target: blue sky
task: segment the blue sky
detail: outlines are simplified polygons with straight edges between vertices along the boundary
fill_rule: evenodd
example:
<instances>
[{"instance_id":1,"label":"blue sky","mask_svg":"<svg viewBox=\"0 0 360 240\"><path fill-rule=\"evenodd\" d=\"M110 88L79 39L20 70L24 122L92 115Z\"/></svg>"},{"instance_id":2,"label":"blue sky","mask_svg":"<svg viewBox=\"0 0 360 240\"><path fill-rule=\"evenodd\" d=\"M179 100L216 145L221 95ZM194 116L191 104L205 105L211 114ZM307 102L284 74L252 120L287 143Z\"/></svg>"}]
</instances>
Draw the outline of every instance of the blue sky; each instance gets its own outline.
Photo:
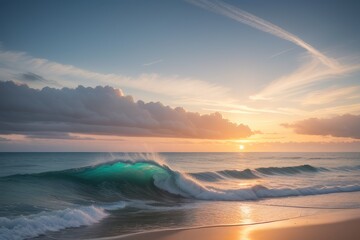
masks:
<instances>
[{"instance_id":1,"label":"blue sky","mask_svg":"<svg viewBox=\"0 0 360 240\"><path fill-rule=\"evenodd\" d=\"M356 114L360 109L358 91L360 44L360 33L358 29L360 1L321 0L313 1L267 1L261 0L225 1L232 9L243 10L292 34L335 63L339 68L328 69L317 62L321 57L312 61L314 54L286 39L244 23L221 13L221 6L214 11L194 5L200 1L141 1L137 0L111 1L13 1L0 0L0 39L2 52L7 52L0 63L6 76L8 70L13 76L30 72L50 80L58 82L58 86L76 87L79 83L86 86L107 85L121 89L124 93L145 101L159 101L166 105L184 107L189 110L204 113L218 111L233 122L252 124L254 129L268 133L274 128L281 132L290 130L279 127L283 123L298 121L312 117L331 117L338 114ZM46 72L46 66L41 69L27 64L28 59L44 59L50 63L69 65L92 73L84 76ZM122 76L114 84L98 81L99 76L86 78L94 73ZM313 75L310 82L299 83L308 76L301 72L303 68L325 73L319 81ZM271 98L271 102L250 100L254 97ZM135 80L153 79L143 86ZM22 52L26 57L17 57L12 63L9 59ZM321 105L310 103L314 98L322 99ZM192 84L196 86L187 94L185 88ZM48 85L43 83L32 87L39 88ZM275 85L278 80L283 84L279 87ZM290 88L285 88L291 80ZM215 1L203 1L207 4Z\"/></svg>"},{"instance_id":2,"label":"blue sky","mask_svg":"<svg viewBox=\"0 0 360 240\"><path fill-rule=\"evenodd\" d=\"M271 77L281 74L281 68L288 67L296 63L296 57L302 50L290 43L227 18L194 6L185 1L28 1L18 1L1 1L0 34L3 48L16 51L24 51L33 56L105 73L109 72L134 76L146 72L153 72L171 75L190 76L211 81L224 81L233 86L234 82L241 77L256 76L256 71L259 67ZM306 2L286 1L251 1L228 1L242 9L280 26L299 36L309 43L334 57L359 53L360 34L356 23L360 22L358 1L310 1ZM277 59L269 59L272 55L290 48L295 48ZM147 67L142 65L159 59L163 61Z\"/></svg>"}]
</instances>

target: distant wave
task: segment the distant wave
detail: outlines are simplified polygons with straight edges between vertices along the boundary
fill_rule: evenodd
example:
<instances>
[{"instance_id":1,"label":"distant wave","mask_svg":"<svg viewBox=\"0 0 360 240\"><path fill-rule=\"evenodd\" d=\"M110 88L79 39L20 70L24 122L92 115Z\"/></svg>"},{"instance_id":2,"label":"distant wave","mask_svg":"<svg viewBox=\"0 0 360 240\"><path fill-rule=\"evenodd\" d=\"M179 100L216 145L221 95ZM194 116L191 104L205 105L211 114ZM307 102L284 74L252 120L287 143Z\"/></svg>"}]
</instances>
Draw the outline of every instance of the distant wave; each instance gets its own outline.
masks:
<instances>
[{"instance_id":1,"label":"distant wave","mask_svg":"<svg viewBox=\"0 0 360 240\"><path fill-rule=\"evenodd\" d=\"M280 167L274 167L260 168L256 168L256 171L263 174L270 175L278 175L276 174L284 175L301 174L299 173L313 172L328 171L328 169L320 167L316 167L309 165L300 165L300 166Z\"/></svg>"},{"instance_id":2,"label":"distant wave","mask_svg":"<svg viewBox=\"0 0 360 240\"><path fill-rule=\"evenodd\" d=\"M233 178L238 179L255 179L263 177L265 175L291 175L305 173L313 173L325 171L329 171L329 169L319 167L315 167L310 165L299 165L301 166L278 167L256 168L257 169L234 170L224 170L213 172L205 172L191 173L189 174L199 180L211 182L223 179Z\"/></svg>"},{"instance_id":3,"label":"distant wave","mask_svg":"<svg viewBox=\"0 0 360 240\"><path fill-rule=\"evenodd\" d=\"M334 168L332 169L336 170L341 171L347 171L345 172L360 170L360 165L356 165L358 166L342 166Z\"/></svg>"}]
</instances>

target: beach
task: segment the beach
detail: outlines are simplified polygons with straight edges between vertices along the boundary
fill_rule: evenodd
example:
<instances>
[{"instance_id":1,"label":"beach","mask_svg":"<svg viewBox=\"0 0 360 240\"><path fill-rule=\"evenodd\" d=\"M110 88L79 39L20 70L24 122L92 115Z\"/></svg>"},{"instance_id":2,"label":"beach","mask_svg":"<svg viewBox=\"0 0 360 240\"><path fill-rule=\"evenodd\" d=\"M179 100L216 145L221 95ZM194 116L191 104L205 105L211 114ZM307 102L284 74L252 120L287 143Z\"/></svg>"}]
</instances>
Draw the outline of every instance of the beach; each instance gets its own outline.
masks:
<instances>
[{"instance_id":1,"label":"beach","mask_svg":"<svg viewBox=\"0 0 360 240\"><path fill-rule=\"evenodd\" d=\"M342 239L353 240L360 239L360 210L342 210L328 213L297 218L295 219L258 224L239 226L220 226L206 227L190 229L159 231L137 234L110 239L117 240L146 240L150 239L165 240L203 239L210 240L274 240L335 240Z\"/></svg>"}]
</instances>

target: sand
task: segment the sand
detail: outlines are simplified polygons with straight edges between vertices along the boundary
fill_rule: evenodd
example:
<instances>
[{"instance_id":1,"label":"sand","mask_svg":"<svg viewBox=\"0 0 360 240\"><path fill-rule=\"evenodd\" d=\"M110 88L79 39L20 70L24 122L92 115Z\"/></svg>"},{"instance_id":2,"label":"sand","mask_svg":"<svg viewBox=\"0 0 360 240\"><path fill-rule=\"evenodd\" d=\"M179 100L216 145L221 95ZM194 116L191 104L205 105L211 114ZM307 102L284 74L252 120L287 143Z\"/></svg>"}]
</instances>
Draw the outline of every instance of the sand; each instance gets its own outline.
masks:
<instances>
[{"instance_id":1,"label":"sand","mask_svg":"<svg viewBox=\"0 0 360 240\"><path fill-rule=\"evenodd\" d=\"M342 211L335 211L327 213L281 221L260 224L237 226L219 226L195 228L191 229L172 230L156 231L119 237L105 238L116 240L204 240L291 240L337 240L341 239L348 240L360 240L360 210L344 210Z\"/></svg>"}]
</instances>

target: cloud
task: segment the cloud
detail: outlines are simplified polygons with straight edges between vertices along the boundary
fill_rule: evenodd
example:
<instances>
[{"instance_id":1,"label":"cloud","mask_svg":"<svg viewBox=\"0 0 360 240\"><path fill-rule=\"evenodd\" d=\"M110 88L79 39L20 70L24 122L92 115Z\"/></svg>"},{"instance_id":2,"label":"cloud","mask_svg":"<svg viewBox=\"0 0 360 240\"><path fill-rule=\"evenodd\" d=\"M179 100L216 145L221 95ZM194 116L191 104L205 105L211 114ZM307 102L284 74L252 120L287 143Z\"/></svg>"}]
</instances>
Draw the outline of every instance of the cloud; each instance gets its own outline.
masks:
<instances>
[{"instance_id":1,"label":"cloud","mask_svg":"<svg viewBox=\"0 0 360 240\"><path fill-rule=\"evenodd\" d=\"M360 97L358 93L360 92L360 86L348 86L350 87L336 88L332 87L327 89L316 91L314 91L306 95L302 102L303 105L320 105L330 103L337 101L351 100L355 99L359 99Z\"/></svg>"},{"instance_id":2,"label":"cloud","mask_svg":"<svg viewBox=\"0 0 360 240\"><path fill-rule=\"evenodd\" d=\"M29 72L21 74L20 78L21 76L21 80L22 79L26 81L37 81L46 82L46 80L42 77L38 75L31 72Z\"/></svg>"},{"instance_id":3,"label":"cloud","mask_svg":"<svg viewBox=\"0 0 360 240\"><path fill-rule=\"evenodd\" d=\"M144 63L143 66L150 66L158 63L163 62L163 59L159 59L146 63Z\"/></svg>"},{"instance_id":4,"label":"cloud","mask_svg":"<svg viewBox=\"0 0 360 240\"><path fill-rule=\"evenodd\" d=\"M292 73L274 81L258 93L250 97L252 100L263 100L277 98L283 98L286 91L285 97L286 96L297 93L299 89L303 88L321 80L326 79L359 70L360 66L359 64L351 65L342 65L337 60L327 56L299 37L285 30L278 26L236 7L221 1L213 0L187 0L191 3L208 10L225 16L234 20L250 26L259 30L270 34L291 42L304 49L308 52L310 59L298 69Z\"/></svg>"},{"instance_id":5,"label":"cloud","mask_svg":"<svg viewBox=\"0 0 360 240\"><path fill-rule=\"evenodd\" d=\"M325 108L317 110L316 109L316 114L319 115L319 114L324 115L334 114L338 114L338 115L350 113L355 114L360 114L360 104L358 103L354 103L356 104L344 105L338 106Z\"/></svg>"},{"instance_id":6,"label":"cloud","mask_svg":"<svg viewBox=\"0 0 360 240\"><path fill-rule=\"evenodd\" d=\"M30 133L32 132L27 132L26 135L27 138L38 139L53 139L72 140L97 140L94 138L88 137L84 137L68 134L70 133L56 132L36 132Z\"/></svg>"},{"instance_id":7,"label":"cloud","mask_svg":"<svg viewBox=\"0 0 360 240\"><path fill-rule=\"evenodd\" d=\"M330 67L336 68L340 66L335 60L328 57L303 40L297 36L283 29L278 26L256 16L241 9L220 1L208 0L191 0L191 2L199 6L209 10L220 14L260 30L261 31L266 32L283 39L291 42L305 49L310 53L317 58L324 64Z\"/></svg>"},{"instance_id":8,"label":"cloud","mask_svg":"<svg viewBox=\"0 0 360 240\"><path fill-rule=\"evenodd\" d=\"M24 73L18 74L18 79L19 79L24 82L31 83L36 83L43 84L60 87L61 85L54 81L49 80L37 74L31 72L28 72Z\"/></svg>"},{"instance_id":9,"label":"cloud","mask_svg":"<svg viewBox=\"0 0 360 240\"><path fill-rule=\"evenodd\" d=\"M5 142L10 141L10 140L6 138L0 137L0 142Z\"/></svg>"},{"instance_id":10,"label":"cloud","mask_svg":"<svg viewBox=\"0 0 360 240\"><path fill-rule=\"evenodd\" d=\"M46 87L40 90L31 88L26 85L17 85L12 82L0 82L0 134L15 134L34 135L34 133L74 133L127 136L163 137L182 138L215 139L229 139L244 138L254 134L247 125L233 123L225 119L218 113L201 115L195 112L189 112L181 108L172 108L164 105L159 102L152 102L146 103L142 101L135 102L131 96L126 96L119 90L108 86L104 87L99 86L94 88L79 86L74 89L66 88L58 89Z\"/></svg>"},{"instance_id":11,"label":"cloud","mask_svg":"<svg viewBox=\"0 0 360 240\"><path fill-rule=\"evenodd\" d=\"M284 127L290 128L294 129L295 132L299 134L316 135L325 135L323 136L329 135L335 137L346 137L356 139L360 139L360 115L355 115L347 114L325 119L313 118L307 119L290 124L283 124Z\"/></svg>"},{"instance_id":12,"label":"cloud","mask_svg":"<svg viewBox=\"0 0 360 240\"><path fill-rule=\"evenodd\" d=\"M293 72L280 78L273 81L266 87L258 93L250 97L251 99L256 100L268 100L276 98L281 99L299 94L306 92L307 87L312 86L320 81L328 80L330 79L339 77L359 69L360 65L354 66L344 66L340 68L330 68L319 61L319 59L313 58L308 60L300 67Z\"/></svg>"},{"instance_id":13,"label":"cloud","mask_svg":"<svg viewBox=\"0 0 360 240\"><path fill-rule=\"evenodd\" d=\"M279 141L267 142L261 142L252 144L248 144L246 147L248 151L261 152L285 152L283 151L290 152L327 152L357 152L360 147L360 141L356 141L352 140L351 142L347 141L345 142L341 141L331 142L283 142Z\"/></svg>"},{"instance_id":14,"label":"cloud","mask_svg":"<svg viewBox=\"0 0 360 240\"><path fill-rule=\"evenodd\" d=\"M170 97L174 99L184 99L188 98L197 99L203 99L222 100L229 99L230 91L228 88L219 85L196 79L190 78L184 78L177 76L164 76L157 74L143 74L136 77L131 77L115 74L106 74L79 68L71 65L67 65L51 61L46 59L36 58L29 55L23 52L6 51L0 50L0 79L15 80L28 84L30 87L41 88L46 86L59 87L53 83L61 83L62 87L69 87L73 88L79 85L90 86L88 87L104 86L108 85L117 88L124 88L159 94L160 95ZM39 81L43 79L47 81ZM55 82L47 80L50 79ZM32 79L35 81L30 81Z\"/></svg>"},{"instance_id":15,"label":"cloud","mask_svg":"<svg viewBox=\"0 0 360 240\"><path fill-rule=\"evenodd\" d=\"M26 84L30 87L38 89L48 86L57 88L62 87L76 88L79 84L87 87L106 86L110 86L127 90L131 89L140 90L135 94L143 94L143 92L154 93L154 94L144 94L147 98L152 97L150 100L156 100L161 99L168 104L187 106L201 106L202 108L217 109L221 112L225 112L234 108L234 113L254 114L268 112L276 112L276 110L258 108L253 108L238 104L239 102L229 89L220 85L190 78L183 78L176 76L167 77L157 74L144 74L133 78L115 74L106 74L94 72L68 65L62 64L45 59L35 58L23 52L3 51L0 48L0 79L4 79ZM39 79L31 82L30 78ZM152 99L155 93L157 99ZM43 79L47 81L39 81Z\"/></svg>"},{"instance_id":16,"label":"cloud","mask_svg":"<svg viewBox=\"0 0 360 240\"><path fill-rule=\"evenodd\" d=\"M266 32L285 40L292 42L297 45L305 49L314 56L320 60L324 64L334 68L338 67L338 63L334 60L326 56L322 53L309 44L307 43L297 36L269 22L254 15L236 7L226 3L220 1L208 0L190 0L189 2L209 10L223 15L250 26L262 31Z\"/></svg>"},{"instance_id":17,"label":"cloud","mask_svg":"<svg viewBox=\"0 0 360 240\"><path fill-rule=\"evenodd\" d=\"M269 57L271 59L275 58L286 53L291 51L295 49L293 48L290 48L283 50L274 54Z\"/></svg>"}]
</instances>

